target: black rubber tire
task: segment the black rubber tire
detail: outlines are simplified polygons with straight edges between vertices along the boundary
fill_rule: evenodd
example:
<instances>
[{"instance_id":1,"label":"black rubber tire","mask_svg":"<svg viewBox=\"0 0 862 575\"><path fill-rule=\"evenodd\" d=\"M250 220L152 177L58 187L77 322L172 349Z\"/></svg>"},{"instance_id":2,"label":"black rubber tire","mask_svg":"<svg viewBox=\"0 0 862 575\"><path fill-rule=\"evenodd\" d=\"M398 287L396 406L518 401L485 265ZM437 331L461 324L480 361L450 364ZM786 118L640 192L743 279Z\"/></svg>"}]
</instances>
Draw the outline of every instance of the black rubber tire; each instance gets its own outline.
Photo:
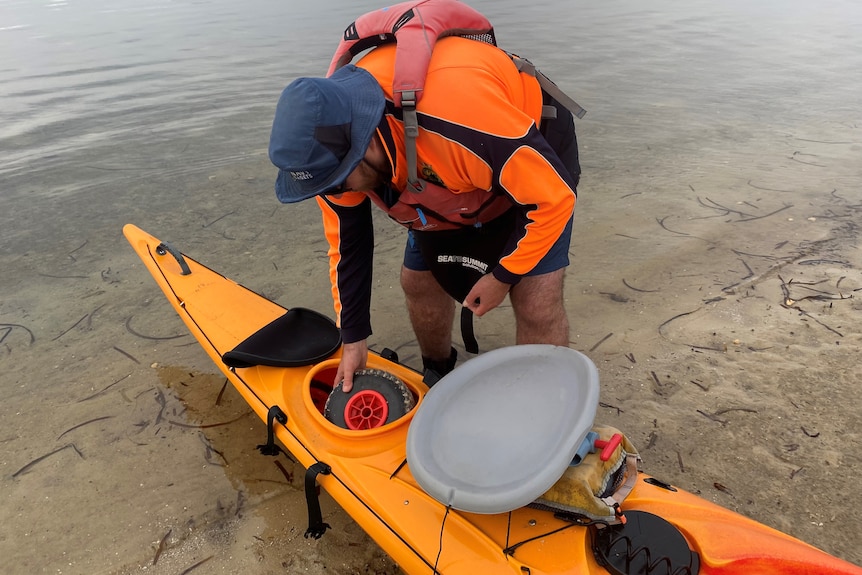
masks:
<instances>
[{"instance_id":1,"label":"black rubber tire","mask_svg":"<svg viewBox=\"0 0 862 575\"><path fill-rule=\"evenodd\" d=\"M325 404L324 415L328 420L336 425L345 429L350 429L345 419L345 409L352 398L359 392L369 390L374 391L382 395L388 405L388 415L383 425L393 422L407 414L415 405L415 398L405 384L395 376L385 371L374 369L364 369L354 373L354 385L350 392L346 393L342 391L342 382L337 383Z\"/></svg>"}]
</instances>

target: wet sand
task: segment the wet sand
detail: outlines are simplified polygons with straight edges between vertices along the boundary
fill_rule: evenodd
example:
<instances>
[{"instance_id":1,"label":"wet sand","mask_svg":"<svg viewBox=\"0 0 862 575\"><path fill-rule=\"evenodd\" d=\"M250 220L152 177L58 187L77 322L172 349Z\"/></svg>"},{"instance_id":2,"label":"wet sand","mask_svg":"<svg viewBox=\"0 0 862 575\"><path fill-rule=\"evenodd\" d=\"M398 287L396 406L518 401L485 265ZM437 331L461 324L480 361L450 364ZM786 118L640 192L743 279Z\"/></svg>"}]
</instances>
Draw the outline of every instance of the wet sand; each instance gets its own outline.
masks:
<instances>
[{"instance_id":1,"label":"wet sand","mask_svg":"<svg viewBox=\"0 0 862 575\"><path fill-rule=\"evenodd\" d=\"M862 529L854 517L862 498L853 481L862 471L859 403L862 273L858 223L862 209L862 130L858 105L838 105L846 85L801 81L796 93L786 88L822 62L813 57L762 69L750 64L748 76L791 100L760 100L731 95L732 81L724 93L685 93L709 74L693 67L673 90L658 85L682 61L669 56L675 44L660 44L644 70L642 59L615 60L627 47L620 39L619 52L600 52L575 93L590 113L578 126L584 167L566 288L573 347L588 354L600 368L602 404L597 420L623 429L641 451L647 472L862 566ZM122 224L132 222L222 273L284 305L331 311L319 214L312 203L280 207L272 194L273 170L264 151L271 111L260 109L252 122L226 120L219 127L225 142L202 141L193 134L144 147L143 163L114 155L106 145L90 152L88 163L57 159L56 169L36 164L1 197L0 360L2 375L0 482L3 514L0 549L7 573L234 573L399 573L397 568L327 496L323 516L334 528L319 540L305 540L306 513L299 466L257 454L267 432L187 333L121 235ZM397 279L404 232L380 216L377 220L372 346L397 348L405 363L419 366ZM475 324L484 350L513 344L511 312L506 304ZM636 13L619 20L622 35L640 31ZM587 39L600 51L604 27ZM677 32L689 30L684 20L674 20ZM816 85L833 86L818 98Z\"/></svg>"}]
</instances>

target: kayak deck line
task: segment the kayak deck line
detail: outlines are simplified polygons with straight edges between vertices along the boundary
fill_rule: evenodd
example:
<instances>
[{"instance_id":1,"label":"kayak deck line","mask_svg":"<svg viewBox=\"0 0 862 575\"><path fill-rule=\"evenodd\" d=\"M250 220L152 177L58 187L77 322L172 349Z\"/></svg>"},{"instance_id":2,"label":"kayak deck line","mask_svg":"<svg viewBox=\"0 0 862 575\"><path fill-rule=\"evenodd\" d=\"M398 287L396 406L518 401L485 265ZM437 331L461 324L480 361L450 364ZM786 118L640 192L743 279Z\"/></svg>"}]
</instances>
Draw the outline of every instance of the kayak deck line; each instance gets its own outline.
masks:
<instances>
[{"instance_id":1,"label":"kayak deck line","mask_svg":"<svg viewBox=\"0 0 862 575\"><path fill-rule=\"evenodd\" d=\"M291 311L211 269L172 247L169 251L165 243L129 223L123 233L177 313L204 350L267 427L267 445L282 447L312 474L313 481L320 485L407 574L472 575L476 574L579 575L624 572L614 558L623 556L630 565L636 565L644 553L626 543L626 538L648 551L651 563L686 561L677 557L694 554L698 564L666 572L728 575L732 573L785 574L862 575L862 569L783 533L639 472L634 490L623 503L623 511L643 526L641 535L629 537L635 531L621 531L620 541L605 541L605 556L595 550L596 527L562 519L549 511L524 506L504 513L481 514L454 509L430 496L415 479L406 452L406 435L429 390L416 370L370 351L367 368L388 372L403 382L415 398L415 406L399 419L373 429L350 430L335 425L325 417L314 397L334 387L341 347L326 358L305 366L277 367L262 365L230 368L222 358L255 333ZM679 535L678 553L663 550L648 533L667 527ZM276 414L275 407L285 416L282 422ZM658 575L663 569L648 571Z\"/></svg>"}]
</instances>

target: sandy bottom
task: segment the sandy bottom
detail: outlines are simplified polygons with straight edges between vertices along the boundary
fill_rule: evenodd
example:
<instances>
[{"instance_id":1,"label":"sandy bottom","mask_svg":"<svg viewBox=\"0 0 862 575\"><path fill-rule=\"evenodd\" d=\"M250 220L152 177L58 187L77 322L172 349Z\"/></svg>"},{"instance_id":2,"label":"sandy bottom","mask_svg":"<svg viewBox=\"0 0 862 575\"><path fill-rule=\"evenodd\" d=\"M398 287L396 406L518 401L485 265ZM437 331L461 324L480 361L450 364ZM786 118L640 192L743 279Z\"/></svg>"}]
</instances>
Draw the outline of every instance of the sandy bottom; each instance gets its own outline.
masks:
<instances>
[{"instance_id":1,"label":"sandy bottom","mask_svg":"<svg viewBox=\"0 0 862 575\"><path fill-rule=\"evenodd\" d=\"M279 573L337 574L398 573L398 567L326 496L323 513L333 529L318 541L302 538L307 519L301 485L303 470L286 459L263 458L255 449L267 432L192 340L121 236L121 225L131 221L226 275L284 304L330 311L324 244L315 205L278 206L271 192L273 172L261 150L231 162L146 178L136 174L45 204L22 199L8 202L19 226L4 229L0 346L4 398L0 405L1 556L6 574ZM573 347L587 353L599 367L602 385L599 421L623 429L642 452L647 472L862 566L861 491L853 486L862 472L858 389L862 376L862 256L859 239L862 133L856 125L825 121L799 130L707 135L705 125L691 124L656 144L613 123L585 123L582 132L584 169L567 290ZM378 221L373 347L396 347L405 363L419 367L397 280L403 232L382 217ZM487 350L513 343L511 312L506 305L476 322L480 345Z\"/></svg>"}]
</instances>

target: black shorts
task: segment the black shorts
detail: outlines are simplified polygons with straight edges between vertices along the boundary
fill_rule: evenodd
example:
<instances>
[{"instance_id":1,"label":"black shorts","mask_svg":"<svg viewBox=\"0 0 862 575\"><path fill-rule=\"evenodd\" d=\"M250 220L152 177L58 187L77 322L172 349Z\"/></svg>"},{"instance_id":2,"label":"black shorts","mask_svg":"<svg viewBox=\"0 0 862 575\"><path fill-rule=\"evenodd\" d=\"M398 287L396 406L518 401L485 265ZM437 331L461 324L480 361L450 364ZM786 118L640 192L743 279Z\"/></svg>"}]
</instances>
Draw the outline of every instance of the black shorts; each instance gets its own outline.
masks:
<instances>
[{"instance_id":1,"label":"black shorts","mask_svg":"<svg viewBox=\"0 0 862 575\"><path fill-rule=\"evenodd\" d=\"M481 276L492 271L512 234L515 224L514 211L511 210L502 216L477 228L428 232L410 232L405 249L403 263L406 268L415 271L431 271L445 290L456 300L461 301ZM556 107L556 118L543 120L540 131L569 172L576 188L580 174L579 156L573 114L548 94L543 92L543 105ZM572 230L572 218L549 251L526 276L540 275L564 268L570 263L568 255Z\"/></svg>"}]
</instances>

